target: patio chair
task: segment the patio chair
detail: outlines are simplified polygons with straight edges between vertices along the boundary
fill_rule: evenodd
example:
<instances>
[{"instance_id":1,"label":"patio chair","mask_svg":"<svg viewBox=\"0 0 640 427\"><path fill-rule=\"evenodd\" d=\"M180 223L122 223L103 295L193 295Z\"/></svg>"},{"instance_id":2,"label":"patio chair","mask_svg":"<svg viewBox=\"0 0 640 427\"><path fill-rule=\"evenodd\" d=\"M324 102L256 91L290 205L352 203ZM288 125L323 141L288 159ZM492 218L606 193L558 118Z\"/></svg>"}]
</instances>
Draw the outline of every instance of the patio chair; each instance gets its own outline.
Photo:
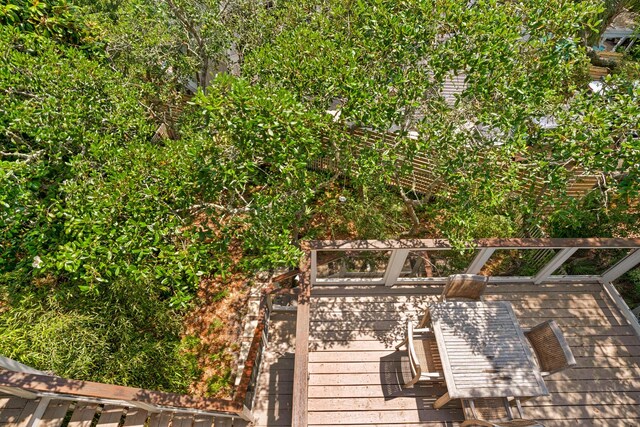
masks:
<instances>
[{"instance_id":1,"label":"patio chair","mask_svg":"<svg viewBox=\"0 0 640 427\"><path fill-rule=\"evenodd\" d=\"M543 376L547 376L575 366L576 362L571 350L564 337L557 323L553 320L548 320L528 330L524 331L533 349Z\"/></svg>"},{"instance_id":2,"label":"patio chair","mask_svg":"<svg viewBox=\"0 0 640 427\"><path fill-rule=\"evenodd\" d=\"M441 301L454 300L480 301L488 283L488 276L468 274L456 274L448 277L446 285L440 298Z\"/></svg>"},{"instance_id":3,"label":"patio chair","mask_svg":"<svg viewBox=\"0 0 640 427\"><path fill-rule=\"evenodd\" d=\"M488 283L488 276L465 274L449 275L444 289L439 298L440 301L454 300L471 301L480 301ZM418 324L418 329L426 328L431 323L430 312L427 310ZM407 344L406 339L396 346L396 350Z\"/></svg>"},{"instance_id":4,"label":"patio chair","mask_svg":"<svg viewBox=\"0 0 640 427\"><path fill-rule=\"evenodd\" d=\"M440 359L435 337L430 329L424 328L418 329L414 329L410 319L407 323L407 328L405 341L407 346L408 356L412 378L404 384L404 387L410 387L419 382L429 382L436 381L440 382L444 381L442 363Z\"/></svg>"},{"instance_id":5,"label":"patio chair","mask_svg":"<svg viewBox=\"0 0 640 427\"><path fill-rule=\"evenodd\" d=\"M545 427L541 423L535 420L524 418L522 407L519 400L515 399L517 413L515 415L508 398L480 398L476 399L462 399L462 404L465 420L460 427L473 426L504 427Z\"/></svg>"}]
</instances>

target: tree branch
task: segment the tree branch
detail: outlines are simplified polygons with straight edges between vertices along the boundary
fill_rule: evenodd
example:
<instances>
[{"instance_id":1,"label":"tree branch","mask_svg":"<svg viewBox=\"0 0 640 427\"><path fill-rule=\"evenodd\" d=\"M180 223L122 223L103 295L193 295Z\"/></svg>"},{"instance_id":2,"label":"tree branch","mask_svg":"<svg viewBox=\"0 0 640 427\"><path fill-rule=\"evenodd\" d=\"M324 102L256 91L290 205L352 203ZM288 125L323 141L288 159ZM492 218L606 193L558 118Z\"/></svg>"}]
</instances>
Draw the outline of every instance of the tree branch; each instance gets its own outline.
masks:
<instances>
[{"instance_id":1,"label":"tree branch","mask_svg":"<svg viewBox=\"0 0 640 427\"><path fill-rule=\"evenodd\" d=\"M6 152L0 151L0 155L4 157L16 157L20 159L24 159L25 163L28 163L37 159L44 151L45 150L40 150L30 154L21 153L17 152Z\"/></svg>"}]
</instances>

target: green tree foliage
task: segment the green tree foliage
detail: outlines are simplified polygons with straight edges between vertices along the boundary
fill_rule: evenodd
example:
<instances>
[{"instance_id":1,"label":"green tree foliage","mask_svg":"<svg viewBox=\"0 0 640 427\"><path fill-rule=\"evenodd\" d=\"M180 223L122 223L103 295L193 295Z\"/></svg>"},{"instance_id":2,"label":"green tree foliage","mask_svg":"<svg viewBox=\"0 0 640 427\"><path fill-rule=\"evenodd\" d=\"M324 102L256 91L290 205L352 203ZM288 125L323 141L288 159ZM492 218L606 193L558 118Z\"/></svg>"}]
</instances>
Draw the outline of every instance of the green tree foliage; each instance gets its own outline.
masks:
<instances>
[{"instance_id":1,"label":"green tree foliage","mask_svg":"<svg viewBox=\"0 0 640 427\"><path fill-rule=\"evenodd\" d=\"M430 196L437 196L426 208L429 217L441 217L440 230L449 237L464 240L474 236L480 221L493 215L516 217L536 211L539 198L529 190L534 182L544 181L554 200L560 199L568 177L564 165L579 156L570 155L561 139L548 143L543 152L530 150L540 144L541 132L535 120L564 112L576 92L585 92L586 54L580 42L583 31L597 26L598 3L536 2L520 3L481 1L469 5L459 2L439 1L431 2L378 0L371 2L332 1L315 8L315 2L279 3L281 22L270 43L266 43L247 57L244 71L264 86L290 89L309 108L323 111L337 104L340 120L349 125L374 129L383 132L395 128L395 143L374 145L349 156L350 143L340 147L343 163L356 166L357 173L352 182L385 191L380 184L398 182L398 178L412 173L408 160L418 154L427 155L434 164L434 173L438 178ZM446 104L440 95L443 82L455 75L464 75L466 88L453 105ZM611 160L600 155L600 141L590 137L580 156L590 154L612 166ZM424 201L401 194L416 230L418 219L414 209ZM582 115L593 106L572 102L573 114ZM627 129L634 129L628 115L622 114L620 126ZM406 138L409 130L418 131L417 139Z\"/></svg>"},{"instance_id":2,"label":"green tree foliage","mask_svg":"<svg viewBox=\"0 0 640 427\"><path fill-rule=\"evenodd\" d=\"M92 24L83 20L79 14L77 6L66 0L40 1L20 0L1 0L0 5L0 24L13 26L24 32L30 32L68 44L79 46L89 44L94 41L94 32Z\"/></svg>"},{"instance_id":3,"label":"green tree foliage","mask_svg":"<svg viewBox=\"0 0 640 427\"><path fill-rule=\"evenodd\" d=\"M139 99L145 96L145 85L131 83L109 67L87 58L82 52L9 27L0 27L0 50L4 52L0 69L0 130L2 151L0 183L0 262L2 297L0 308L0 353L65 376L172 390L185 390L198 371L191 357L183 349L180 341L182 312L194 294L200 275L223 271L226 261L210 256L212 252L225 255L223 249L208 241L210 234L196 226L187 209L199 197L199 171L193 167L201 149L182 141L152 142L154 127Z\"/></svg>"}]
</instances>

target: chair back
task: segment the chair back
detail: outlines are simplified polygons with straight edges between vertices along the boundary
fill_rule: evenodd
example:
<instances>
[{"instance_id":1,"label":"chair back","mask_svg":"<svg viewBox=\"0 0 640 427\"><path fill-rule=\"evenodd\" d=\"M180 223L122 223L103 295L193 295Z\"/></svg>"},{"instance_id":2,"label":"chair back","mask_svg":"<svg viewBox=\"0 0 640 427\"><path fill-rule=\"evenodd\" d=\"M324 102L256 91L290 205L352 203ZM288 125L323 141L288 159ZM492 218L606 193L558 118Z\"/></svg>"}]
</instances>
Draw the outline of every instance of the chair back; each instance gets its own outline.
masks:
<instances>
[{"instance_id":1,"label":"chair back","mask_svg":"<svg viewBox=\"0 0 640 427\"><path fill-rule=\"evenodd\" d=\"M512 420L514 417L509 402L507 398L478 398L476 399L462 399L462 403L465 419L472 419L488 421L507 420Z\"/></svg>"},{"instance_id":2,"label":"chair back","mask_svg":"<svg viewBox=\"0 0 640 427\"><path fill-rule=\"evenodd\" d=\"M488 280L487 276L467 274L459 274L449 276L443 292L441 296L441 300L458 299L477 301L480 301L482 296L485 292Z\"/></svg>"},{"instance_id":3,"label":"chair back","mask_svg":"<svg viewBox=\"0 0 640 427\"><path fill-rule=\"evenodd\" d=\"M411 372L414 377L421 375L421 368L418 356L414 345L413 334L413 325L410 319L407 323L407 342L408 356Z\"/></svg>"},{"instance_id":4,"label":"chair back","mask_svg":"<svg viewBox=\"0 0 640 427\"><path fill-rule=\"evenodd\" d=\"M526 335L534 351L544 376L558 372L576 365L576 362L571 350L557 324L553 319L542 323L525 332Z\"/></svg>"}]
</instances>

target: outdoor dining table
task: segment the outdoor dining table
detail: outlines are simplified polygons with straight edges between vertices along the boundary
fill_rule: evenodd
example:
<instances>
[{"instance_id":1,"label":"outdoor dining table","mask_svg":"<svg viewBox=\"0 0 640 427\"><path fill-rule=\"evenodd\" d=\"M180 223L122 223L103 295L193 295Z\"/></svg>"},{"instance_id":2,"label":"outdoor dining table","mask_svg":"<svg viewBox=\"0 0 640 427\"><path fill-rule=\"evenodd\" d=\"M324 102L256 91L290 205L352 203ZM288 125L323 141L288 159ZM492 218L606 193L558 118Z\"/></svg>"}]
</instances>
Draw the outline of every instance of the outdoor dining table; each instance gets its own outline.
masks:
<instances>
[{"instance_id":1,"label":"outdoor dining table","mask_svg":"<svg viewBox=\"0 0 640 427\"><path fill-rule=\"evenodd\" d=\"M436 400L433 408L438 409L453 399L465 399L489 397L530 397L548 395L547 389L510 303L506 302L476 302L447 301L429 304L433 330L442 362L448 392Z\"/></svg>"}]
</instances>

